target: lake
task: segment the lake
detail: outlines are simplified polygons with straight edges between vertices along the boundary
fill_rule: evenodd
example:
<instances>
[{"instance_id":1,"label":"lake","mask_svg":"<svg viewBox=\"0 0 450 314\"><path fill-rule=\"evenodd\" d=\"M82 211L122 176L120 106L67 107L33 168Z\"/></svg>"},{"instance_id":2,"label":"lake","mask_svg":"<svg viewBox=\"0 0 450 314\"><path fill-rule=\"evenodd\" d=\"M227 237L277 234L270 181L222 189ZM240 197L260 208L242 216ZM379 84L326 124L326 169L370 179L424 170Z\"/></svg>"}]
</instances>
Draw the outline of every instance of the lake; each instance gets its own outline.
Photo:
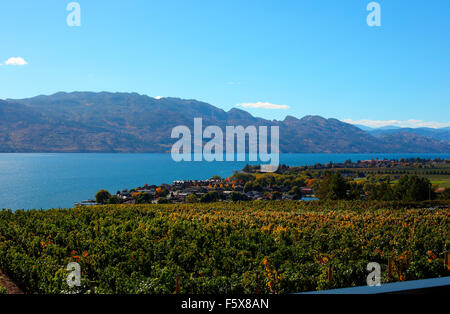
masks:
<instances>
[{"instance_id":1,"label":"lake","mask_svg":"<svg viewBox=\"0 0 450 314\"><path fill-rule=\"evenodd\" d=\"M118 190L134 188L146 184L155 184L170 183L176 180L191 179L207 179L215 175L226 177L232 174L234 170L241 170L247 162L174 162L169 154L36 154L32 154L0 154L0 208L17 209L65 208L72 207L75 202L92 198L98 190L104 188L114 193ZM343 162L349 158L353 161L380 158L396 159L417 157L426 158L450 158L450 154L280 154L280 163L290 165L309 165L317 163L338 162Z\"/></svg>"}]
</instances>

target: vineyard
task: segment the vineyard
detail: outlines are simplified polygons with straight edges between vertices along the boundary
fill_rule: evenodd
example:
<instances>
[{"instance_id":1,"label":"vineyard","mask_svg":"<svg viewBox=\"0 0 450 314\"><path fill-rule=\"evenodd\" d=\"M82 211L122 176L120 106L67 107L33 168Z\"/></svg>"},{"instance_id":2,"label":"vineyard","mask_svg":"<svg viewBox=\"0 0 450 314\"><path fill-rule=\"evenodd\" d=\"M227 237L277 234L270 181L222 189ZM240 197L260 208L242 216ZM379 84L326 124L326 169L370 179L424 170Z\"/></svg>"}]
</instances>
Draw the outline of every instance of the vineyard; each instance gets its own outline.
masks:
<instances>
[{"instance_id":1,"label":"vineyard","mask_svg":"<svg viewBox=\"0 0 450 314\"><path fill-rule=\"evenodd\" d=\"M438 208L416 208L411 205L354 201L342 201L329 203L285 201L254 201L237 203L227 202L204 204L131 205L112 205L36 211L0 211L0 269L28 293L150 293L154 294L189 293L286 293L365 285L368 272L366 268L369 262L378 262L382 268L382 282L388 282L446 276L450 274L446 252L449 247L450 211L447 204ZM68 274L66 267L70 262L77 262L81 267L82 281L80 287L69 288L66 282Z\"/></svg>"}]
</instances>

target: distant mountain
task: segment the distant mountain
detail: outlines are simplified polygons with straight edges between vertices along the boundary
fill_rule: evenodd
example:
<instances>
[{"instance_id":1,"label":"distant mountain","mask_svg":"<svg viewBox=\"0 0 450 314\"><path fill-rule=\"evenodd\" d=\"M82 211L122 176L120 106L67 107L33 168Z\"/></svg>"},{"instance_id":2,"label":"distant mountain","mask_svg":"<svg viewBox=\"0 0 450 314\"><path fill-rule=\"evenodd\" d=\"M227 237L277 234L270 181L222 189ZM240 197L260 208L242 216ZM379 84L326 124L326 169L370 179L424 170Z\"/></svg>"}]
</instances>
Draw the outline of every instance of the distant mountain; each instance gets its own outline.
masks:
<instances>
[{"instance_id":1,"label":"distant mountain","mask_svg":"<svg viewBox=\"0 0 450 314\"><path fill-rule=\"evenodd\" d=\"M355 126L359 128L364 131L373 131L374 129L374 128L363 125L356 124L352 124Z\"/></svg>"},{"instance_id":2,"label":"distant mountain","mask_svg":"<svg viewBox=\"0 0 450 314\"><path fill-rule=\"evenodd\" d=\"M377 128L377 130L393 130L400 129L402 128L398 126L388 125L386 126L385 126Z\"/></svg>"},{"instance_id":3,"label":"distant mountain","mask_svg":"<svg viewBox=\"0 0 450 314\"><path fill-rule=\"evenodd\" d=\"M401 127L391 125L380 127L371 127L363 125L357 124L353 124L356 126L361 129L365 131L379 131L390 130L394 130L401 129Z\"/></svg>"},{"instance_id":4,"label":"distant mountain","mask_svg":"<svg viewBox=\"0 0 450 314\"><path fill-rule=\"evenodd\" d=\"M381 140L389 145L392 151L397 151L401 150L404 152L413 153L417 152L417 148L418 146L422 147L422 150L428 152L432 152L436 150L436 148L440 146L445 147L450 145L448 141L439 141L430 137L421 136L415 133L409 132L401 131L399 132L395 132L382 135L379 137ZM449 152L444 150L443 150L440 152ZM412 142L415 145L411 145Z\"/></svg>"},{"instance_id":5,"label":"distant mountain","mask_svg":"<svg viewBox=\"0 0 450 314\"><path fill-rule=\"evenodd\" d=\"M435 139L439 141L443 140L444 141L450 142L450 128L432 129L434 128L400 128L396 129L378 129L370 130L369 133L377 137L382 137L386 135L401 133L411 133L419 135L425 137L429 137Z\"/></svg>"},{"instance_id":6,"label":"distant mountain","mask_svg":"<svg viewBox=\"0 0 450 314\"><path fill-rule=\"evenodd\" d=\"M354 126L335 119L326 119L319 116L307 116L300 119L291 116L287 116L284 121L276 123L280 126L280 149L282 152L299 153L347 153L370 152L383 152L386 148L383 142Z\"/></svg>"},{"instance_id":7,"label":"distant mountain","mask_svg":"<svg viewBox=\"0 0 450 314\"><path fill-rule=\"evenodd\" d=\"M193 130L193 120L197 117L203 118L203 126L216 125L224 129L226 125L259 126L263 125L270 126L275 125L280 127L280 151L286 153L335 153L408 152L425 153L450 152L450 143L446 140L439 140L408 132L380 134L372 135L355 126L333 119L327 119L317 116L307 116L300 119L290 116L281 121L271 121L255 117L243 110L234 108L227 112L204 102L174 98L164 98L158 99L134 93L100 93L84 92L62 93L17 100L12 99L0 100L0 152L170 152L171 146L177 140L170 137L172 128L179 125L185 125Z\"/></svg>"}]
</instances>

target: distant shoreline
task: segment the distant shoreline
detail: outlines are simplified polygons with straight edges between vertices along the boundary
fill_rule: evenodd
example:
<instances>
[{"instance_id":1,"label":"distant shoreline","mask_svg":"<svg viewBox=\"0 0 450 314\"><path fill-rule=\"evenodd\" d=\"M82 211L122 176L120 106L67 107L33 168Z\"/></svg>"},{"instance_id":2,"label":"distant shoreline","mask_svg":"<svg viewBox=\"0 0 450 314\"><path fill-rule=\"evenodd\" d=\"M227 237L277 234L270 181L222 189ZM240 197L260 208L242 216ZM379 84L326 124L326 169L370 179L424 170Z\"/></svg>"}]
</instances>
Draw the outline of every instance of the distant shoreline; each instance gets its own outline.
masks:
<instances>
[{"instance_id":1,"label":"distant shoreline","mask_svg":"<svg viewBox=\"0 0 450 314\"><path fill-rule=\"evenodd\" d=\"M91 153L0 153L0 187L0 208L20 209L49 208L71 208L76 201L91 199L98 190L105 189L114 193L125 188L131 189L148 183L158 185L182 179L203 180L208 179L215 175L226 177L232 175L235 170L242 169L247 163L255 164L251 162L183 162L177 163L172 160L169 154L131 154ZM291 165L312 165L318 163L343 162L349 159L356 161L379 157L381 160L385 157L389 159L410 158L437 158L450 159L450 154L280 154L280 164Z\"/></svg>"}]
</instances>

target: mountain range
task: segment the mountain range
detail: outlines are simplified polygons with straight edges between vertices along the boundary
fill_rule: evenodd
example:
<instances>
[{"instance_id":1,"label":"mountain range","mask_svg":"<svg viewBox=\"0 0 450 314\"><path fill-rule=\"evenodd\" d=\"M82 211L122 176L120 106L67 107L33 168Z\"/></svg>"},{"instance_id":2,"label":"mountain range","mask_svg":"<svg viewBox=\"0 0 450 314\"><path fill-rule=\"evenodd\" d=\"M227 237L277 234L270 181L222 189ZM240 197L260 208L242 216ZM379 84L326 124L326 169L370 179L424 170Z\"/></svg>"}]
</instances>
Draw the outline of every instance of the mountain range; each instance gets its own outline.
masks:
<instances>
[{"instance_id":1,"label":"mountain range","mask_svg":"<svg viewBox=\"0 0 450 314\"><path fill-rule=\"evenodd\" d=\"M438 129L422 127L423 128L379 128L367 131L371 134L377 137L382 137L389 134L395 134L400 132L407 133L411 133L419 135L425 137L429 137L438 140L443 140L450 143L450 128L440 128Z\"/></svg>"},{"instance_id":2,"label":"mountain range","mask_svg":"<svg viewBox=\"0 0 450 314\"><path fill-rule=\"evenodd\" d=\"M204 102L167 97L158 99L136 93L80 92L65 93L60 92L49 96L40 96L24 99L12 99L0 100L0 152L104 152L163 153L170 152L171 146L177 140L170 137L172 128L179 125L185 125L193 129L193 119L199 117L203 118L203 126L216 125L224 129L228 125L280 126L280 151L284 153L450 153L450 129L380 129L365 130L332 118L328 119L318 116L306 116L300 119L289 115L281 121L258 118L243 110L234 108L227 112Z\"/></svg>"}]
</instances>

